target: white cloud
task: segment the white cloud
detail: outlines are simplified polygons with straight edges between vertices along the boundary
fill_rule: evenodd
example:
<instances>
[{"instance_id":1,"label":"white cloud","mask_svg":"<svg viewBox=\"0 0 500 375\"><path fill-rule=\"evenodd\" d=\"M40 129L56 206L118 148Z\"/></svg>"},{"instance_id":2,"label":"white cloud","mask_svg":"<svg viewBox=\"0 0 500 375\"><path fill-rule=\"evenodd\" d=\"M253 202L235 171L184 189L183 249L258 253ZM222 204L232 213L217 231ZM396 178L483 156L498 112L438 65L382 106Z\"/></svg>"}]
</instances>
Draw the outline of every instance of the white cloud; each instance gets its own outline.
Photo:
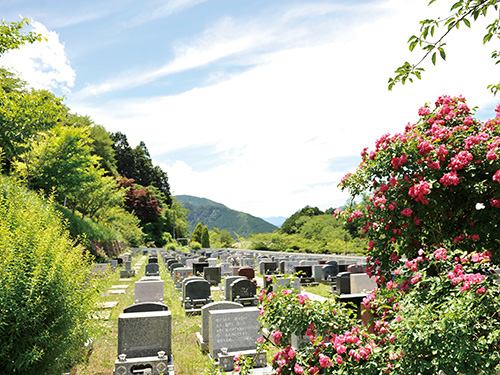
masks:
<instances>
[{"instance_id":1,"label":"white cloud","mask_svg":"<svg viewBox=\"0 0 500 375\"><path fill-rule=\"evenodd\" d=\"M75 72L71 67L66 55L63 44L59 41L59 37L57 33L52 31L48 31L44 25L36 21L32 21L33 32L41 34L47 39L31 44L27 44L18 49L9 51L0 57L0 66L13 70L19 73L21 78L27 82L36 89L61 90L63 94L68 94L75 81Z\"/></svg>"},{"instance_id":2,"label":"white cloud","mask_svg":"<svg viewBox=\"0 0 500 375\"><path fill-rule=\"evenodd\" d=\"M362 23L338 33L322 34L316 42L279 44L277 51L266 50L264 55L249 57L261 63L248 71L224 77L223 81L175 95L103 103L99 106L87 107L74 101L72 107L80 113L87 113L109 130L124 132L134 145L140 140L145 141L153 157L169 175L173 193L203 196L258 216L288 216L306 205L318 206L323 209L340 205L348 198L335 187L347 170L340 172L332 169L331 159L358 155L364 146L373 147L374 141L383 134L401 132L407 122L416 120L418 107L442 94L465 95L471 106L488 106L494 101L485 88L494 76L489 49L481 46L481 29L463 30L448 43L448 62L439 62L435 68L427 64L423 80L410 85L396 87L393 92L387 92L387 81L396 67L407 59L418 60L420 55L407 53L407 37L417 31L418 21L425 16L426 7L416 5L422 1L401 2L392 0L384 3L373 18L361 17ZM251 28L237 30L232 23L219 24L219 31L226 27L226 38L214 32L199 43L178 50L178 56L162 74L190 67L254 48L256 40L251 34L259 30L256 20ZM199 168L185 161L190 157L170 159L168 153L173 151L192 150L193 145L214 145L220 159L210 168ZM285 32L285 26L281 25L278 32L265 26L258 35L270 47L283 32L283 40L292 40L291 35L304 35L301 28Z\"/></svg>"}]
</instances>

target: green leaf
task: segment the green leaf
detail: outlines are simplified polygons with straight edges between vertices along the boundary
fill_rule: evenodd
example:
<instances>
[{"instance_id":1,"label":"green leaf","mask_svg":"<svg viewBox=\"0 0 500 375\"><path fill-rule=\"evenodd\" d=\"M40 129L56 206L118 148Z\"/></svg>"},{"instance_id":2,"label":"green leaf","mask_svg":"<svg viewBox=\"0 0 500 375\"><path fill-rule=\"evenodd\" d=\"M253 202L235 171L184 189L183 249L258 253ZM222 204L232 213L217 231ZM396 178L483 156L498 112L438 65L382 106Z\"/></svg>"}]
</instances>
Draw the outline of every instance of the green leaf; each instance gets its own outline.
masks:
<instances>
[{"instance_id":1,"label":"green leaf","mask_svg":"<svg viewBox=\"0 0 500 375\"><path fill-rule=\"evenodd\" d=\"M466 25L467 26L470 28L471 26L470 21L468 19L464 18L463 21Z\"/></svg>"},{"instance_id":2,"label":"green leaf","mask_svg":"<svg viewBox=\"0 0 500 375\"><path fill-rule=\"evenodd\" d=\"M434 66L436 63L436 52L434 52L432 56L432 62Z\"/></svg>"},{"instance_id":3,"label":"green leaf","mask_svg":"<svg viewBox=\"0 0 500 375\"><path fill-rule=\"evenodd\" d=\"M439 49L440 55L443 60L446 60L446 55L444 49L440 48Z\"/></svg>"},{"instance_id":4,"label":"green leaf","mask_svg":"<svg viewBox=\"0 0 500 375\"><path fill-rule=\"evenodd\" d=\"M450 11L452 11L457 8L461 6L462 5L462 1L460 1L456 2L451 8Z\"/></svg>"}]
</instances>

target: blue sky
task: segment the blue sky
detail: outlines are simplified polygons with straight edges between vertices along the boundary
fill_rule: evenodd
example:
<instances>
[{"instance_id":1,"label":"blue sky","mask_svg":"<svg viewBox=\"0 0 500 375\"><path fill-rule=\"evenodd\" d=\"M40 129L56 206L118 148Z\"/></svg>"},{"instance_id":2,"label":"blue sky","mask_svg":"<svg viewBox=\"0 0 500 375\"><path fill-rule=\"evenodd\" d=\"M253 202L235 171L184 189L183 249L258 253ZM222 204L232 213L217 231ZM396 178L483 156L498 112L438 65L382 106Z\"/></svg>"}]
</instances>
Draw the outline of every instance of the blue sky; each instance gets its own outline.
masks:
<instances>
[{"instance_id":1,"label":"blue sky","mask_svg":"<svg viewBox=\"0 0 500 375\"><path fill-rule=\"evenodd\" d=\"M23 17L30 19L32 27L45 35L48 41L10 52L0 59L0 64L15 69L35 88L47 88L64 97L72 112L87 115L110 132L124 132L133 146L144 140L154 161L168 173L172 193L205 197L259 217L289 216L306 205L317 206L321 209L342 205L348 197L336 187L341 177L358 166L361 149L372 146L382 134L400 132L408 122L416 122L418 108L444 94L466 96L471 107L479 105L482 119L492 117L497 100L485 88L500 75L490 58L494 45L483 47L481 42L488 19L479 21L471 30L463 30L448 40L447 61L427 68L422 81L387 91L387 81L397 67L406 60L416 62L422 54L409 52L405 41L418 30L418 21L450 8L453 2L442 1L428 8L425 0L310 0L306 1L280 0L97 0L78 1L2 0L1 13L5 21L16 21Z\"/></svg>"}]
</instances>

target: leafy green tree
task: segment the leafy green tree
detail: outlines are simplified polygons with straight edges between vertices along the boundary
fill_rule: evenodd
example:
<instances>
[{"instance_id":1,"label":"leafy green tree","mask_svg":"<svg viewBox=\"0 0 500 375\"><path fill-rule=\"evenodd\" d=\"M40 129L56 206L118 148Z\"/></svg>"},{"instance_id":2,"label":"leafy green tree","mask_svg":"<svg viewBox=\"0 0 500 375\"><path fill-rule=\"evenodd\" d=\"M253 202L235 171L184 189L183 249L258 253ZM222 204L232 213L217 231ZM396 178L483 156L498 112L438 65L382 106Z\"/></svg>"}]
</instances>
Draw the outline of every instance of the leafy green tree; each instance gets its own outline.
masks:
<instances>
[{"instance_id":1,"label":"leafy green tree","mask_svg":"<svg viewBox=\"0 0 500 375\"><path fill-rule=\"evenodd\" d=\"M497 40L500 39L500 23L498 17L498 10L499 8L497 0L459 0L454 2L448 14L434 19L430 18L420 21L420 34L411 36L408 41L410 52L418 47L425 53L420 61L414 64L406 62L395 71L396 76L389 79L389 91L393 88L395 84L400 82L404 85L407 80L412 82L414 77L421 79L421 74L425 70L419 66L429 57L435 66L438 54L444 61L446 58L445 45L444 41L448 35L457 30L462 24L470 28L472 23L482 16L486 17L488 12L493 13L492 22L486 28L486 33L483 38L483 45L489 42L493 39ZM500 83L496 84L490 84L488 87L494 95L500 91ZM491 54L492 59L496 60L495 64L500 63L500 51L496 50ZM434 36L441 26L444 28L443 32ZM435 0L430 0L429 5L437 1Z\"/></svg>"},{"instance_id":2,"label":"leafy green tree","mask_svg":"<svg viewBox=\"0 0 500 375\"><path fill-rule=\"evenodd\" d=\"M60 199L68 195L75 195L85 183L92 181L92 174L88 172L97 162L97 156L91 156L89 142L89 129L63 126L58 126L53 129L38 134L32 142L23 146L27 151L17 157L14 163L15 170L18 176L27 183L29 188L42 190L48 195L54 188Z\"/></svg>"},{"instance_id":3,"label":"leafy green tree","mask_svg":"<svg viewBox=\"0 0 500 375\"><path fill-rule=\"evenodd\" d=\"M207 226L203 226L203 228L201 240L201 244L203 248L210 248L210 240L208 228Z\"/></svg>"},{"instance_id":4,"label":"leafy green tree","mask_svg":"<svg viewBox=\"0 0 500 375\"><path fill-rule=\"evenodd\" d=\"M159 167L153 165L149 152L144 142L140 142L138 146L132 149L129 144L127 138L123 133L117 132L110 135L114 142L113 146L117 163L117 170L119 174L125 177L134 179L135 183L144 186L153 186L160 190L164 195L168 206L172 205L172 198L167 174Z\"/></svg>"},{"instance_id":5,"label":"leafy green tree","mask_svg":"<svg viewBox=\"0 0 500 375\"><path fill-rule=\"evenodd\" d=\"M90 217L100 217L106 211L114 207L119 207L124 203L125 191L121 189L119 184L114 177L105 176L105 170L92 165L86 170L87 178L78 189L68 194L69 199L73 204L73 212L76 208L83 216L87 215Z\"/></svg>"},{"instance_id":6,"label":"leafy green tree","mask_svg":"<svg viewBox=\"0 0 500 375\"><path fill-rule=\"evenodd\" d=\"M18 79L11 73L3 69L0 69L0 126L2 130L0 133L0 145L5 155L4 171L10 171L12 163L16 157L25 152L26 152L38 133L44 131L51 129L63 121L66 115L67 111L66 107L62 104L61 99L57 98L50 92L43 90L28 89L25 82Z\"/></svg>"},{"instance_id":7,"label":"leafy green tree","mask_svg":"<svg viewBox=\"0 0 500 375\"><path fill-rule=\"evenodd\" d=\"M203 225L199 222L193 231L191 238L191 242L197 242L201 244L202 240L203 229Z\"/></svg>"},{"instance_id":8,"label":"leafy green tree","mask_svg":"<svg viewBox=\"0 0 500 375\"><path fill-rule=\"evenodd\" d=\"M13 49L18 49L23 45L27 43L32 43L42 40L42 35L32 32L26 34L22 33L22 30L25 25L29 25L29 20L24 17L21 21L17 22L12 22L0 21L0 56L4 54L7 51Z\"/></svg>"},{"instance_id":9,"label":"leafy green tree","mask_svg":"<svg viewBox=\"0 0 500 375\"><path fill-rule=\"evenodd\" d=\"M101 290L95 278L90 277L90 260L86 251L79 246L74 248L74 241L68 234L59 215L54 208L50 201L40 199L37 195L4 176L0 178L0 247L1 251L0 264L0 305L2 309L0 316L0 374L60 374L68 370L75 361L82 359L85 354L85 344L96 335L96 320L92 318Z\"/></svg>"},{"instance_id":10,"label":"leafy green tree","mask_svg":"<svg viewBox=\"0 0 500 375\"><path fill-rule=\"evenodd\" d=\"M123 207L115 206L101 212L99 216L99 222L115 230L121 234L126 246L139 247L143 245L145 241L144 242L145 235L140 225L140 220L133 214L127 211Z\"/></svg>"},{"instance_id":11,"label":"leafy green tree","mask_svg":"<svg viewBox=\"0 0 500 375\"><path fill-rule=\"evenodd\" d=\"M108 174L113 176L118 174L116 165L115 152L113 148L114 141L111 138L111 134L101 125L97 125L87 116L82 116L75 114L68 113L68 114L65 124L70 126L79 127L90 127L91 153L99 157L99 163L103 169L107 171Z\"/></svg>"},{"instance_id":12,"label":"leafy green tree","mask_svg":"<svg viewBox=\"0 0 500 375\"><path fill-rule=\"evenodd\" d=\"M230 232L224 229L225 230L220 230L216 227L211 231L209 231L210 241L210 243L211 247L216 248L230 248L234 242L234 240L231 236Z\"/></svg>"},{"instance_id":13,"label":"leafy green tree","mask_svg":"<svg viewBox=\"0 0 500 375\"><path fill-rule=\"evenodd\" d=\"M323 212L316 207L307 206L302 209L296 212L284 222L280 230L281 233L292 234L299 232L300 228L308 217L310 217L323 214Z\"/></svg>"}]
</instances>

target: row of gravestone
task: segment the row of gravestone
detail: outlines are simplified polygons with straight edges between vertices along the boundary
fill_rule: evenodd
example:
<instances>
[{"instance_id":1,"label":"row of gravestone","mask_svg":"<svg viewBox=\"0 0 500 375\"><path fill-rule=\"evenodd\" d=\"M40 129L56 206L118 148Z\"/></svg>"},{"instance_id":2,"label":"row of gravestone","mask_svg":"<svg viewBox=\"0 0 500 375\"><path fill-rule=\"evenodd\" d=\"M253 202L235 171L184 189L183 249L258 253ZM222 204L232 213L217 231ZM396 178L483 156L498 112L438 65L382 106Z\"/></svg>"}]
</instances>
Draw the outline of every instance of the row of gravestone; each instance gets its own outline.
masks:
<instances>
[{"instance_id":1,"label":"row of gravestone","mask_svg":"<svg viewBox=\"0 0 500 375\"><path fill-rule=\"evenodd\" d=\"M135 303L125 309L118 319L118 358L115 364L115 374L122 375L146 373L174 375L174 369L171 345L171 336L172 318L171 313L163 302L164 281L159 277L150 277L146 276L135 283L134 298ZM211 357L218 361L219 365L226 371L231 371L234 367L233 357L239 353L245 353L251 356L258 356L255 360L255 367L267 366L266 353L262 352L257 355L255 351L255 342L259 334L260 324L257 319L259 315L259 311L255 306L245 307L241 303L231 302L216 302L210 301L202 306L206 310L200 332L205 332L203 343L203 350L208 350ZM192 292L199 293L198 287L203 284L207 285L206 280L201 280L193 277L186 284L184 292L187 297ZM244 278L239 280L248 281L255 289L255 284Z\"/></svg>"}]
</instances>

